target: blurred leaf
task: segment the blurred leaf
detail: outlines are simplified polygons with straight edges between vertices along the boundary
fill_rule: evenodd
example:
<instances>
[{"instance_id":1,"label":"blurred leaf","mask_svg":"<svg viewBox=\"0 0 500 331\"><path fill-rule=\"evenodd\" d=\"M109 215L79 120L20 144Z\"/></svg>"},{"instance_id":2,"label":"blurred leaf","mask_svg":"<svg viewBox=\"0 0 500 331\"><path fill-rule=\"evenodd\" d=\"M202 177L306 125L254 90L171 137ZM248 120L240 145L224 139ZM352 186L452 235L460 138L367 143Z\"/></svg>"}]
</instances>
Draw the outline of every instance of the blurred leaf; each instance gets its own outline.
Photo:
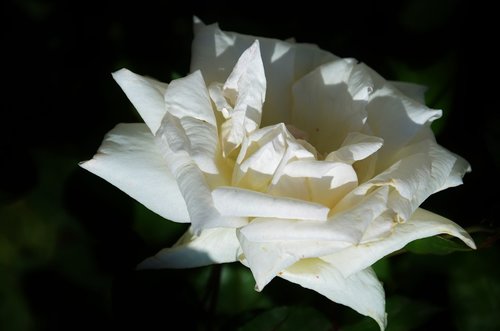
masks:
<instances>
[{"instance_id":1,"label":"blurred leaf","mask_svg":"<svg viewBox=\"0 0 500 331\"><path fill-rule=\"evenodd\" d=\"M77 160L64 156L40 151L35 154L38 172L38 184L32 191L16 201L0 206L0 298L0 330L29 330L30 323L44 324L43 318L35 315L41 311L48 311L79 304L85 300L75 297L74 302L58 300L66 295L71 296L67 291L67 285L74 289L83 289L83 293L95 294L100 299L93 306L97 309L106 304L106 291L109 287L110 281L95 265L90 240L79 222L68 213L63 203L67 180L77 168ZM44 279L48 274L51 279L58 277L67 281L67 283L56 282L54 287ZM37 294L46 290L51 293L52 297L43 299ZM85 311L86 316L90 316L93 312ZM46 288L37 288L42 282ZM78 311L74 306L72 311Z\"/></svg>"},{"instance_id":2,"label":"blurred leaf","mask_svg":"<svg viewBox=\"0 0 500 331\"><path fill-rule=\"evenodd\" d=\"M250 270L239 263L232 263L223 265L220 282L220 286L217 310L219 313L228 314L235 314L250 310L269 308L273 305L264 293L255 291L255 281Z\"/></svg>"},{"instance_id":3,"label":"blurred leaf","mask_svg":"<svg viewBox=\"0 0 500 331\"><path fill-rule=\"evenodd\" d=\"M25 299L20 293L22 293L18 283L19 281L13 272L7 270L0 265L0 285L0 330L21 331L33 330L34 325L32 317Z\"/></svg>"},{"instance_id":4,"label":"blurred leaf","mask_svg":"<svg viewBox=\"0 0 500 331\"><path fill-rule=\"evenodd\" d=\"M405 246L405 250L417 254L429 254L444 255L459 251L473 251L470 248L461 242L449 239L439 236L430 237L421 239L412 242Z\"/></svg>"},{"instance_id":5,"label":"blurred leaf","mask_svg":"<svg viewBox=\"0 0 500 331\"><path fill-rule=\"evenodd\" d=\"M481 331L494 330L500 330L500 320L497 315L500 311L500 280L495 277L485 275L481 275L466 282L454 282L451 286L452 290L451 293L452 301L457 312L454 315L458 329L464 331L483 330Z\"/></svg>"},{"instance_id":6,"label":"blurred leaf","mask_svg":"<svg viewBox=\"0 0 500 331\"><path fill-rule=\"evenodd\" d=\"M146 208L145 206L137 202L134 202L134 219L133 228L149 246L158 246L162 248L169 246L176 242L179 237L187 230L187 224L173 222L165 219Z\"/></svg>"},{"instance_id":7,"label":"blurred leaf","mask_svg":"<svg viewBox=\"0 0 500 331\"><path fill-rule=\"evenodd\" d=\"M47 222L33 206L29 201L21 200L11 204L0 206L0 219L4 220L0 224L0 264L17 269L33 268L47 262L54 254L56 231L55 225Z\"/></svg>"},{"instance_id":8,"label":"blurred leaf","mask_svg":"<svg viewBox=\"0 0 500 331\"><path fill-rule=\"evenodd\" d=\"M388 314L388 323L386 331L409 331L418 329L422 325L433 315L439 311L440 309L427 302L418 301L399 296L394 296L386 299L386 310ZM365 317L363 320L355 324L340 329L343 331L379 331L379 327L371 318Z\"/></svg>"},{"instance_id":9,"label":"blurred leaf","mask_svg":"<svg viewBox=\"0 0 500 331\"><path fill-rule=\"evenodd\" d=\"M500 259L500 248L498 246L487 249L478 250L476 254L464 254L460 261L451 272L451 279L449 283L450 300L453 310L453 316L458 330L465 331L477 331L475 330L487 331L500 330L500 321L499 317L500 307L500 270L497 263Z\"/></svg>"},{"instance_id":10,"label":"blurred leaf","mask_svg":"<svg viewBox=\"0 0 500 331\"><path fill-rule=\"evenodd\" d=\"M242 331L301 331L305 330L324 331L332 330L332 325L323 314L311 307L279 307L267 311L259 315L242 327L237 330Z\"/></svg>"},{"instance_id":11,"label":"blurred leaf","mask_svg":"<svg viewBox=\"0 0 500 331\"><path fill-rule=\"evenodd\" d=\"M376 274L381 281L385 281L389 280L391 276L390 263L390 262L388 258L382 258L374 264L372 266Z\"/></svg>"}]
</instances>

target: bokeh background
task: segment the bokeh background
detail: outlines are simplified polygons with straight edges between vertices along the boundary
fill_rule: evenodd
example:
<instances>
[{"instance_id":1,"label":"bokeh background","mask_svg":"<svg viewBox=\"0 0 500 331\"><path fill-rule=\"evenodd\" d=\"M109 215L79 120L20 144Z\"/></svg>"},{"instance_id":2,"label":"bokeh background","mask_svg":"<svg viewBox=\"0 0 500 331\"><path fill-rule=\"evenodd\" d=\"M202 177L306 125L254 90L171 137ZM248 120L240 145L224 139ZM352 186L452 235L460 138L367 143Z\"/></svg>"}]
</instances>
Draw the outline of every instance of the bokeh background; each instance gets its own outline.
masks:
<instances>
[{"instance_id":1,"label":"bokeh background","mask_svg":"<svg viewBox=\"0 0 500 331\"><path fill-rule=\"evenodd\" d=\"M427 104L444 110L444 116L433 126L439 143L469 160L474 170L464 178L465 185L432 195L423 206L450 218L469 230L478 244L478 251L468 251L455 242L441 239L421 241L376 264L376 270L386 289L389 330L500 330L499 205L500 120L495 75L498 64L492 48L495 43L494 10L479 1L424 0L356 2L342 1L271 4L267 2L189 1L110 1L6 0L2 2L2 105L0 149L0 330L73 330L134 328L138 330L176 330L180 324L184 330L377 330L374 322L301 287L276 279L261 293L256 293L250 272L237 264L187 270L135 271L136 264L163 247L171 245L186 228L161 219L106 182L77 167L78 162L92 157L106 132L119 122L138 122L140 118L109 74L122 67L166 81L189 72L193 14L207 23L219 22L223 30L314 43L340 56L358 58L389 79L410 81L428 86Z\"/></svg>"}]
</instances>

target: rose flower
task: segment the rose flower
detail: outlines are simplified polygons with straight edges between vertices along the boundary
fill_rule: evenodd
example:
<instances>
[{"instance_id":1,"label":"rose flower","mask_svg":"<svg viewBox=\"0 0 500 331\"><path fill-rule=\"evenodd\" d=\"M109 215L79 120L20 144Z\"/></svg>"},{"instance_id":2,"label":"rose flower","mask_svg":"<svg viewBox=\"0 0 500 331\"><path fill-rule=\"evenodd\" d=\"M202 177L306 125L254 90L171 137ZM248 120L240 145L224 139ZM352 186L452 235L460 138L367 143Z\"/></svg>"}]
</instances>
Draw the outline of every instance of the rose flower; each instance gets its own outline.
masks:
<instances>
[{"instance_id":1,"label":"rose flower","mask_svg":"<svg viewBox=\"0 0 500 331\"><path fill-rule=\"evenodd\" d=\"M424 106L422 87L413 84L387 81L366 65L353 59L342 59L313 45L262 38L221 31L216 24L206 25L195 18L195 37L192 49L191 73L168 84L121 69L112 75L142 117L145 123L120 124L108 133L97 153L91 160L81 163L82 167L103 178L166 219L176 222L191 223L189 229L173 247L164 249L140 264L140 268L184 268L238 261L251 269L259 292L276 276L316 291L332 300L373 318L384 330L386 323L384 290L370 265L414 240L439 234L447 234L457 237L474 249L474 241L460 226L445 218L420 208L420 204L433 193L462 183L462 177L471 168L464 159L437 144L430 125L442 112Z\"/></svg>"}]
</instances>

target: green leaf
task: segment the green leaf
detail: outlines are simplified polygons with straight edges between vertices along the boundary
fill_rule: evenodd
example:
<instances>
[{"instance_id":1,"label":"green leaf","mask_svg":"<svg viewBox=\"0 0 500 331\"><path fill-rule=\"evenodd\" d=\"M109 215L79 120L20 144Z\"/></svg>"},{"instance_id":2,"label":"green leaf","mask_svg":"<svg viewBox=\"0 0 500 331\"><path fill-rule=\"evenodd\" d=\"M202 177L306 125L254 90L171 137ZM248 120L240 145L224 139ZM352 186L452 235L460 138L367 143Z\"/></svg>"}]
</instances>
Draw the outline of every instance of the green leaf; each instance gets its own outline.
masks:
<instances>
[{"instance_id":1,"label":"green leaf","mask_svg":"<svg viewBox=\"0 0 500 331\"><path fill-rule=\"evenodd\" d=\"M446 255L454 252L461 251L471 251L471 249L461 242L445 238L441 236L432 237L421 239L414 241L406 245L405 249L410 252L417 254L427 254Z\"/></svg>"},{"instance_id":2,"label":"green leaf","mask_svg":"<svg viewBox=\"0 0 500 331\"><path fill-rule=\"evenodd\" d=\"M323 314L311 307L278 307L262 313L237 330L242 331L299 331L306 330L325 331L332 330L332 325Z\"/></svg>"}]
</instances>

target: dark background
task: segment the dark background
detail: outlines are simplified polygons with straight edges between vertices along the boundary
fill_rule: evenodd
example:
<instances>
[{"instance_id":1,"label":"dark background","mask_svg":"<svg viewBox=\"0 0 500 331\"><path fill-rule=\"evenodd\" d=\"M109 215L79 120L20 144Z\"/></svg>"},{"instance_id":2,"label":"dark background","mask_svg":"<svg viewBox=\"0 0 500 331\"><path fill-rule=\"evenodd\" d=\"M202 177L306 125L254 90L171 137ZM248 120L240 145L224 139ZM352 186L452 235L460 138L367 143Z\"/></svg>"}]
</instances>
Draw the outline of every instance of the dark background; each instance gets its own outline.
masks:
<instances>
[{"instance_id":1,"label":"dark background","mask_svg":"<svg viewBox=\"0 0 500 331\"><path fill-rule=\"evenodd\" d=\"M464 185L433 195L423 205L470 229L480 248L476 252L456 252L447 256L404 254L389 258L376 269L385 285L395 331L399 317L403 329L492 330L500 326L494 311L500 311L500 281L498 269L498 200L500 149L500 117L498 113L495 45L493 10L473 1L446 1L332 2L328 8L320 2L285 3L279 12L266 3L169 1L157 2L22 0L5 0L2 5L3 98L0 137L0 330L76 330L100 327L136 326L140 329L170 329L186 310L194 317L184 323L188 329L235 329L272 306L313 306L337 328L346 329L362 318L344 308L276 279L260 296L241 288L254 286L244 270L236 266L224 267L218 305L213 304L217 267L182 271L138 272L133 269L140 260L173 243L185 226L167 224L109 184L77 167L78 162L92 157L106 132L118 123L141 121L109 73L124 67L168 82L172 76L189 72L192 15L197 15L206 23L219 22L222 29L282 39L293 37L299 42L313 43L342 57L356 57L389 79L410 81L429 86L427 104L444 110L444 116L434 126L438 142L470 161L473 171L465 176ZM396 315L401 307L417 313Z\"/></svg>"}]
</instances>

